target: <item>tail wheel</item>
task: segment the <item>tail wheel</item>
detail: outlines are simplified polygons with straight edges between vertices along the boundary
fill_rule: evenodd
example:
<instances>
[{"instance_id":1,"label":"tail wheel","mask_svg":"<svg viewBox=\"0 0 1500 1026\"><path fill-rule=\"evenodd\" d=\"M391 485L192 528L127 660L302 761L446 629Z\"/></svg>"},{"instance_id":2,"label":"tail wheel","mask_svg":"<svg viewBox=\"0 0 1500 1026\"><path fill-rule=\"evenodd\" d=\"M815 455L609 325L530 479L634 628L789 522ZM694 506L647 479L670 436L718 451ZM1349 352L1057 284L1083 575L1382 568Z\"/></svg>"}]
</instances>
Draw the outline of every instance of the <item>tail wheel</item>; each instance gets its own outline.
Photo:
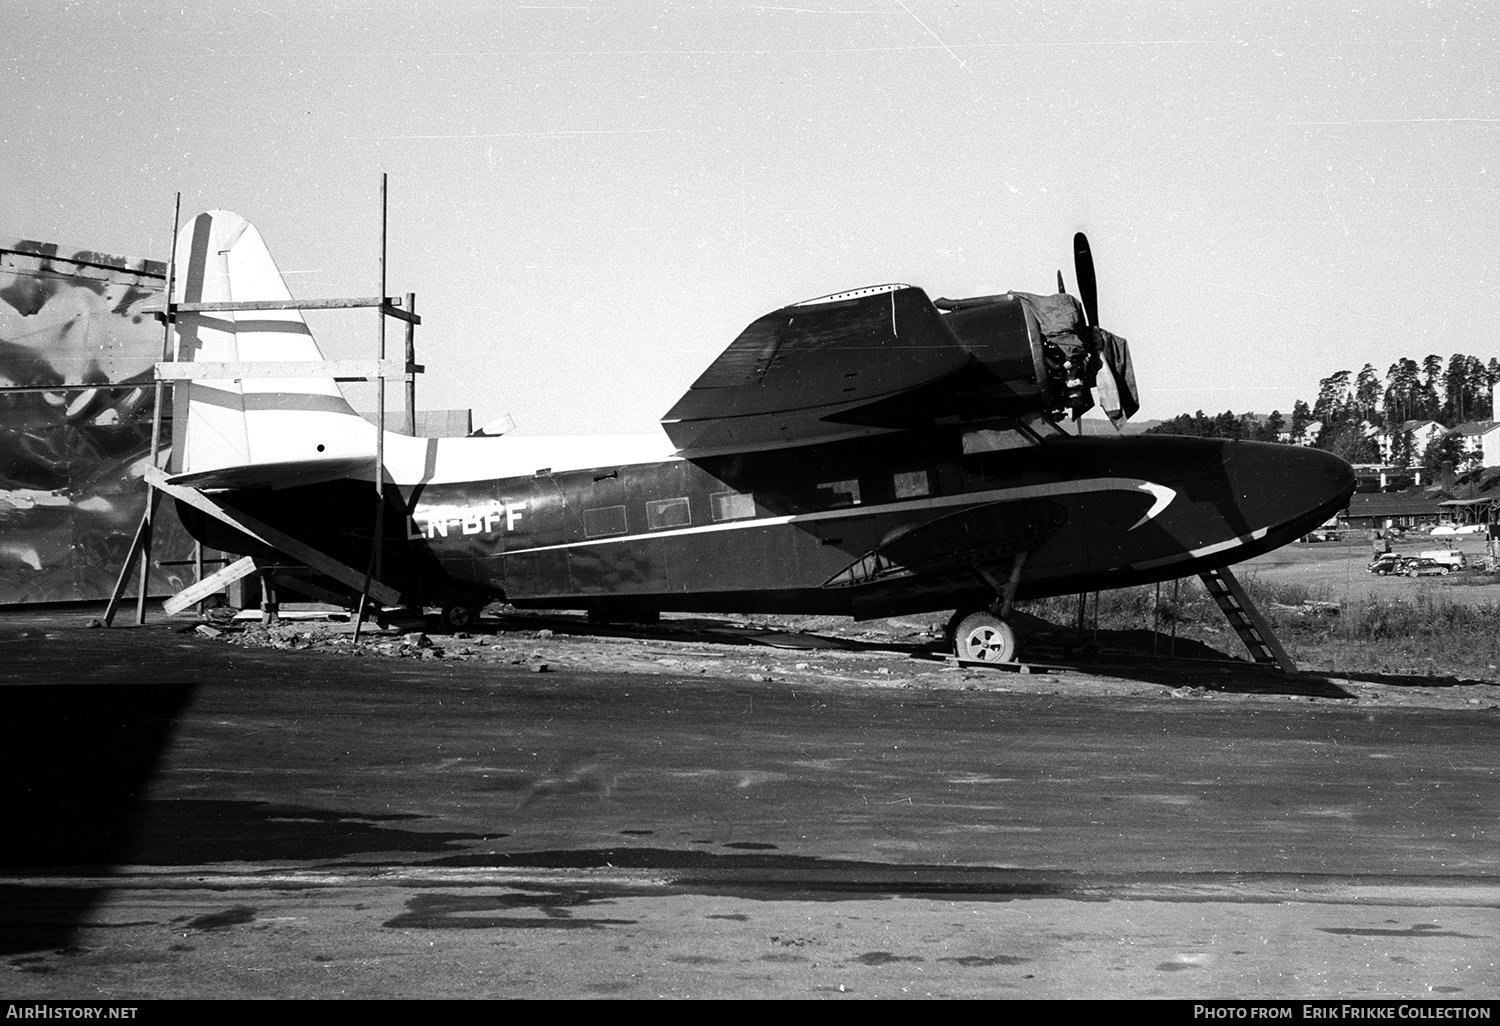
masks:
<instances>
[{"instance_id":1,"label":"tail wheel","mask_svg":"<svg viewBox=\"0 0 1500 1026\"><path fill-rule=\"evenodd\" d=\"M998 617L988 612L974 612L963 618L955 630L955 652L960 659L989 662L1015 662L1016 644L1015 636L1010 626Z\"/></svg>"}]
</instances>

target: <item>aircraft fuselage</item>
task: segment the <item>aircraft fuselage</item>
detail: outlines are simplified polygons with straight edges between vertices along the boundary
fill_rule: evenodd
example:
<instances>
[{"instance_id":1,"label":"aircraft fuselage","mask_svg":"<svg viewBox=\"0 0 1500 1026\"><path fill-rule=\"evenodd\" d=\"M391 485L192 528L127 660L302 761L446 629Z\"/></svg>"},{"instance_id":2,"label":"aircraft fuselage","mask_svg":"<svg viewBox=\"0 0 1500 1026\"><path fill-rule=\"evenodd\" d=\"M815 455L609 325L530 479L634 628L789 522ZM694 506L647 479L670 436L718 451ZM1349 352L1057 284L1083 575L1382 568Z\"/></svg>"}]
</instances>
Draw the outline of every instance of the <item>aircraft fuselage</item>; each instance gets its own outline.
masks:
<instances>
[{"instance_id":1,"label":"aircraft fuselage","mask_svg":"<svg viewBox=\"0 0 1500 1026\"><path fill-rule=\"evenodd\" d=\"M1346 505L1354 480L1348 464L1323 452L1291 446L1166 436L1060 437L1015 448L967 452L958 428L936 428L788 448L557 471L538 466L532 474L410 486L386 483L383 578L428 605L455 598L504 599L520 607L583 609L622 615L671 611L823 613L871 617L986 604L1023 554L1019 599L1169 580L1233 563L1292 541ZM221 499L361 567L373 536L372 483L347 480L280 490L224 493ZM188 525L208 543L240 552L247 549L189 512Z\"/></svg>"}]
</instances>

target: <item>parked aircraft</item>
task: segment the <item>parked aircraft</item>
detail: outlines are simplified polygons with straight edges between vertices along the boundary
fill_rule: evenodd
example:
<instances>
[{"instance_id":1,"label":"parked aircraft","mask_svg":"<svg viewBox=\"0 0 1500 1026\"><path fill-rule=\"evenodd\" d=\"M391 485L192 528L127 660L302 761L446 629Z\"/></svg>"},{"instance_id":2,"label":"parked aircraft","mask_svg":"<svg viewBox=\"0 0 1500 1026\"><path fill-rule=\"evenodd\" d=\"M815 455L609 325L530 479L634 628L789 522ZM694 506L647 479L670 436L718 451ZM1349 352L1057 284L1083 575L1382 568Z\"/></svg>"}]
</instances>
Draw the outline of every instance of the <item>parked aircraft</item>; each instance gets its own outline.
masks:
<instances>
[{"instance_id":1,"label":"parked aircraft","mask_svg":"<svg viewBox=\"0 0 1500 1026\"><path fill-rule=\"evenodd\" d=\"M1355 483L1350 466L1325 452L1294 446L1166 436L1079 437L1063 428L1099 399L1117 423L1135 410L1134 382L1125 341L1097 327L1092 261L1081 235L1076 241L1080 297L1012 292L959 300L931 299L919 288L897 284L858 289L787 306L754 321L702 374L651 435L597 438L385 436L379 576L412 605L441 605L448 624L460 627L493 599L520 607L585 610L597 618L639 619L673 611L842 614L862 618L956 609L949 627L960 656L1010 661L1016 645L1004 618L1014 600L1163 581L1223 567L1295 540L1345 506ZM244 378L177 385L171 478L352 566L365 566L374 542L375 428L352 411L333 380ZM184 228L177 247L177 302L284 300L290 295L258 232L238 215L210 211ZM299 313L179 313L177 359L200 361L320 360L318 348ZM263 546L179 501L183 521L204 543L233 552L278 558Z\"/></svg>"}]
</instances>

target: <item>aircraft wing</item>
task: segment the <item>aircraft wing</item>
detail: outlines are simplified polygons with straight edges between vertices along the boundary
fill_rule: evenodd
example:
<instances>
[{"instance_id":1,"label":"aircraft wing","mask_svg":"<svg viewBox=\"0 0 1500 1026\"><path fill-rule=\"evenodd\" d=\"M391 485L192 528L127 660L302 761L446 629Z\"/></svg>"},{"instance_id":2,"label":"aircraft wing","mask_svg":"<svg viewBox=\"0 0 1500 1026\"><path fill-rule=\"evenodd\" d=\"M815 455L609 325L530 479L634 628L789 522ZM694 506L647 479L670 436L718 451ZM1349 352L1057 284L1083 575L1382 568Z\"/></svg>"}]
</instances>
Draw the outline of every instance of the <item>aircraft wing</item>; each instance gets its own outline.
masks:
<instances>
[{"instance_id":1,"label":"aircraft wing","mask_svg":"<svg viewBox=\"0 0 1500 1026\"><path fill-rule=\"evenodd\" d=\"M174 476L168 479L168 483L198 489L281 489L316 484L373 472L374 455L240 465Z\"/></svg>"},{"instance_id":2,"label":"aircraft wing","mask_svg":"<svg viewBox=\"0 0 1500 1026\"><path fill-rule=\"evenodd\" d=\"M978 367L970 348L954 334L922 289L903 285L885 285L843 293L789 306L757 319L718 357L665 416L662 423L671 441L682 451L795 443L909 425L911 410L902 404L862 418L858 411L958 377Z\"/></svg>"}]
</instances>

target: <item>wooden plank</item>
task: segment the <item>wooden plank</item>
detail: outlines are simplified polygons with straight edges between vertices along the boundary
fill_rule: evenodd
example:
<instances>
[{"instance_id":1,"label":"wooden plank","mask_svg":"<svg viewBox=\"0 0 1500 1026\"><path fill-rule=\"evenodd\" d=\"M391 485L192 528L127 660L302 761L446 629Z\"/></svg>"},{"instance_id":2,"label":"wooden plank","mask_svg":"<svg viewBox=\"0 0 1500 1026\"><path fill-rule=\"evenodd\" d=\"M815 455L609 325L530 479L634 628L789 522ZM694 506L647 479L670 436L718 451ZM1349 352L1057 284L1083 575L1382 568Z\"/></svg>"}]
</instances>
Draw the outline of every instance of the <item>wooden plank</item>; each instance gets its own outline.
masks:
<instances>
[{"instance_id":1,"label":"wooden plank","mask_svg":"<svg viewBox=\"0 0 1500 1026\"><path fill-rule=\"evenodd\" d=\"M186 588L164 601L163 608L168 615L174 615L189 606L225 588L230 584L255 571L255 565L251 557L243 557Z\"/></svg>"},{"instance_id":2,"label":"wooden plank","mask_svg":"<svg viewBox=\"0 0 1500 1026\"><path fill-rule=\"evenodd\" d=\"M191 302L173 303L170 308L175 314L192 313L271 311L292 311L312 309L345 309L379 307L383 304L380 297L357 297L341 299L294 299L280 300ZM147 306L146 312L159 315L164 311L161 306Z\"/></svg>"},{"instance_id":3,"label":"wooden plank","mask_svg":"<svg viewBox=\"0 0 1500 1026\"><path fill-rule=\"evenodd\" d=\"M381 308L386 315L417 325L421 323L420 317L411 312L401 309L401 300L389 297L382 303L380 297L357 297L359 298L314 300L308 299L174 303L171 307L173 316L188 313L324 310L336 309ZM157 306L147 306L144 311L159 318L165 316L164 308Z\"/></svg>"},{"instance_id":4,"label":"wooden plank","mask_svg":"<svg viewBox=\"0 0 1500 1026\"><path fill-rule=\"evenodd\" d=\"M421 324L421 318L413 312L405 310L399 308L399 301L392 301L397 305L388 305L383 308L385 315L406 322L408 325L417 326Z\"/></svg>"},{"instance_id":5,"label":"wooden plank","mask_svg":"<svg viewBox=\"0 0 1500 1026\"><path fill-rule=\"evenodd\" d=\"M255 540L333 578L356 592L364 591L366 577L364 573L338 561L316 549L242 512L222 507L197 490L170 484L167 473L149 466L145 474L147 482L156 488L242 531ZM398 605L400 600L400 592L380 581L370 581L369 594L384 605Z\"/></svg>"},{"instance_id":6,"label":"wooden plank","mask_svg":"<svg viewBox=\"0 0 1500 1026\"><path fill-rule=\"evenodd\" d=\"M164 362L155 364L156 380L161 381L281 378L334 378L338 380L368 380L380 377L394 378L424 371L422 366L395 359L375 360L305 361L201 362Z\"/></svg>"},{"instance_id":7,"label":"wooden plank","mask_svg":"<svg viewBox=\"0 0 1500 1026\"><path fill-rule=\"evenodd\" d=\"M102 621L106 627L111 627L119 603L131 578L132 568L138 559L151 518L143 514L114 587ZM148 503L152 500L148 497Z\"/></svg>"}]
</instances>

